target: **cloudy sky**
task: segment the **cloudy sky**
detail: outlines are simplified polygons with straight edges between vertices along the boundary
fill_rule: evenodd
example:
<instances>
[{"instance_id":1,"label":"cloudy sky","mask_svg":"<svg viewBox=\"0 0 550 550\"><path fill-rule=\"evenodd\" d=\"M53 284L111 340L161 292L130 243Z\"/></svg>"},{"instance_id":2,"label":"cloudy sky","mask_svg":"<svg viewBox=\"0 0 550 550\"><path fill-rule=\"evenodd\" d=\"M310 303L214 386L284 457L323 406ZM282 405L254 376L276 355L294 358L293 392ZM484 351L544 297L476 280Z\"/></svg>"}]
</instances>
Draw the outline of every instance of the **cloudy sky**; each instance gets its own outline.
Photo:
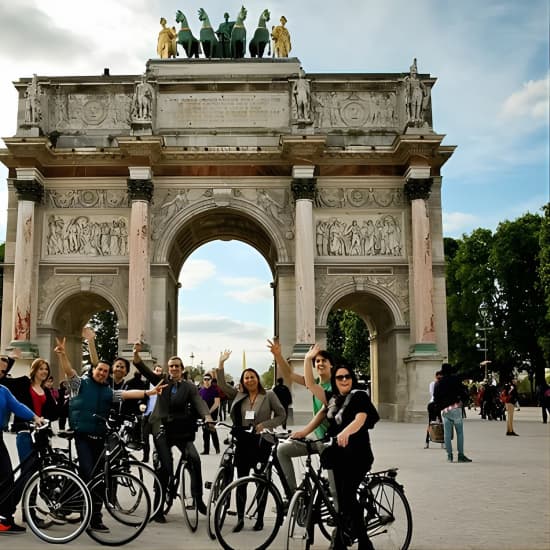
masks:
<instances>
[{"instance_id":1,"label":"cloudy sky","mask_svg":"<svg viewBox=\"0 0 550 550\"><path fill-rule=\"evenodd\" d=\"M443 143L459 147L444 169L443 206L445 235L457 237L480 226L494 230L500 221L516 218L528 211L536 213L549 198L549 19L548 0L348 0L338 3L326 0L248 1L248 27L249 35L264 7L270 10L275 24L284 13L292 39L292 55L299 58L306 72L407 72L414 56L418 59L419 71L439 78L432 94L434 130L447 136ZM160 1L152 0L16 0L0 0L0 67L0 137L16 134L16 94L11 81L33 75L99 75L108 66L112 74L142 74L147 59L154 57L161 15L174 25L176 9L184 10L196 35L201 27L195 13L203 6L216 26L228 10L233 20L242 2L223 0ZM238 243L215 242L198 249L186 263L181 274L182 289L180 353L211 367L219 350L228 347L234 350L233 365L240 365L243 348L247 354L247 364L263 370L271 358L264 350L264 339L272 333L273 314L269 268L254 250ZM0 167L0 241L5 238L6 170Z\"/></svg>"}]
</instances>

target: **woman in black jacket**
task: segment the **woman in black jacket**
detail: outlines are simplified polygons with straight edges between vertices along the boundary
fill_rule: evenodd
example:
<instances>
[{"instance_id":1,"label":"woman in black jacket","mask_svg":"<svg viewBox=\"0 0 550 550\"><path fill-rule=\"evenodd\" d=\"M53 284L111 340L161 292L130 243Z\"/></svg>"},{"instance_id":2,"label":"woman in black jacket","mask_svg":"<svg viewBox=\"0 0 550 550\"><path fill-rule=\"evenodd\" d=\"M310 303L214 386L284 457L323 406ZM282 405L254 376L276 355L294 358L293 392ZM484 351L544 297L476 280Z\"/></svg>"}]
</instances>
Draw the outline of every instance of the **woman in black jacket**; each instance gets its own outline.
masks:
<instances>
[{"instance_id":1,"label":"woman in black jacket","mask_svg":"<svg viewBox=\"0 0 550 550\"><path fill-rule=\"evenodd\" d=\"M51 373L49 364L44 358L37 358L31 364L29 376L23 376L15 378L2 378L0 382L10 390L17 400L24 404L39 417L47 418L51 421L56 420L59 415L58 404L45 384ZM25 420L16 416L14 420L14 428L17 433L16 444L20 463L32 452L32 441Z\"/></svg>"}]
</instances>

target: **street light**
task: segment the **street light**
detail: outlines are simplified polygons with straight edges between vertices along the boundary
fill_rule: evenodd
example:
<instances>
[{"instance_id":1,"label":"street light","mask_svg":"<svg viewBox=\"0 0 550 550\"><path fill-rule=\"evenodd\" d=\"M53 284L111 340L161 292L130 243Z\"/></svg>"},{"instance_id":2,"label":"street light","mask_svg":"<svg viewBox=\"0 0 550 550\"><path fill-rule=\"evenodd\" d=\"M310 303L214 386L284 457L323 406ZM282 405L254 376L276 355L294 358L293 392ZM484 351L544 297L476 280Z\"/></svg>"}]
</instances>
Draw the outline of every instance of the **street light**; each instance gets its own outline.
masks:
<instances>
[{"instance_id":1,"label":"street light","mask_svg":"<svg viewBox=\"0 0 550 550\"><path fill-rule=\"evenodd\" d=\"M191 352L190 356L191 362L191 366L193 369L194 363L194 359L195 357L193 352Z\"/></svg>"},{"instance_id":2,"label":"street light","mask_svg":"<svg viewBox=\"0 0 550 550\"><path fill-rule=\"evenodd\" d=\"M484 359L479 365L484 367L484 379L487 380L487 373L488 365L492 363L487 358L488 349L487 340L487 332L493 329L493 325L492 321L489 321L489 308L486 302L482 302L479 306L478 310L482 323L475 322L476 330L480 331L476 333L476 338L481 339L482 343L478 342L476 346L478 350L484 352Z\"/></svg>"}]
</instances>

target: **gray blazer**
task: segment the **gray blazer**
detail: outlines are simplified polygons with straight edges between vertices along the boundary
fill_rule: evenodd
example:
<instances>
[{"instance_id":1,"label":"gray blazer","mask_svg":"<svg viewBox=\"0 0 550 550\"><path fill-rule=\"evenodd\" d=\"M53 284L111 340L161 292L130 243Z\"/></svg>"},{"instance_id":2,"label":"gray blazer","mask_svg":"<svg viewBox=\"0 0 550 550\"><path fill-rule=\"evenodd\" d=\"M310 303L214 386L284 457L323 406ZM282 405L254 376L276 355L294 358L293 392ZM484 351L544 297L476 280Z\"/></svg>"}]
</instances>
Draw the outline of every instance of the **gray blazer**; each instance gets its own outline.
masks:
<instances>
[{"instance_id":1,"label":"gray blazer","mask_svg":"<svg viewBox=\"0 0 550 550\"><path fill-rule=\"evenodd\" d=\"M227 395L229 399L233 399L233 402L230 413L234 425L238 425L245 426L261 424L267 429L271 429L282 424L286 418L286 414L284 409L275 393L268 389L265 394L259 393L252 409L255 413L254 420L245 419L245 415L243 411L244 400L248 400L248 394L237 390L226 382L223 368L218 368L216 371L217 382L222 391Z\"/></svg>"}]
</instances>

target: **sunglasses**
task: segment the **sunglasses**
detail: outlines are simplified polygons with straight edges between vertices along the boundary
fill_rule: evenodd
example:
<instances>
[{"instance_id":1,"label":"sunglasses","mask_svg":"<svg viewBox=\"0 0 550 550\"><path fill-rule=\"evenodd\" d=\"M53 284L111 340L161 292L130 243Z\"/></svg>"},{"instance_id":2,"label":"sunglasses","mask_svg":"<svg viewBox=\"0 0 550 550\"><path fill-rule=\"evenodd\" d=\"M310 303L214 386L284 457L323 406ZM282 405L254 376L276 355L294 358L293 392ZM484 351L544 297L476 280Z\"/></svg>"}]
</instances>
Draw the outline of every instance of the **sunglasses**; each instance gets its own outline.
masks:
<instances>
[{"instance_id":1,"label":"sunglasses","mask_svg":"<svg viewBox=\"0 0 550 550\"><path fill-rule=\"evenodd\" d=\"M209 381L213 380L209 377L205 377L204 379L203 377L203 381Z\"/></svg>"},{"instance_id":2,"label":"sunglasses","mask_svg":"<svg viewBox=\"0 0 550 550\"><path fill-rule=\"evenodd\" d=\"M337 375L335 376L335 380L340 381L348 380L352 378L351 374L345 374L341 375Z\"/></svg>"}]
</instances>

